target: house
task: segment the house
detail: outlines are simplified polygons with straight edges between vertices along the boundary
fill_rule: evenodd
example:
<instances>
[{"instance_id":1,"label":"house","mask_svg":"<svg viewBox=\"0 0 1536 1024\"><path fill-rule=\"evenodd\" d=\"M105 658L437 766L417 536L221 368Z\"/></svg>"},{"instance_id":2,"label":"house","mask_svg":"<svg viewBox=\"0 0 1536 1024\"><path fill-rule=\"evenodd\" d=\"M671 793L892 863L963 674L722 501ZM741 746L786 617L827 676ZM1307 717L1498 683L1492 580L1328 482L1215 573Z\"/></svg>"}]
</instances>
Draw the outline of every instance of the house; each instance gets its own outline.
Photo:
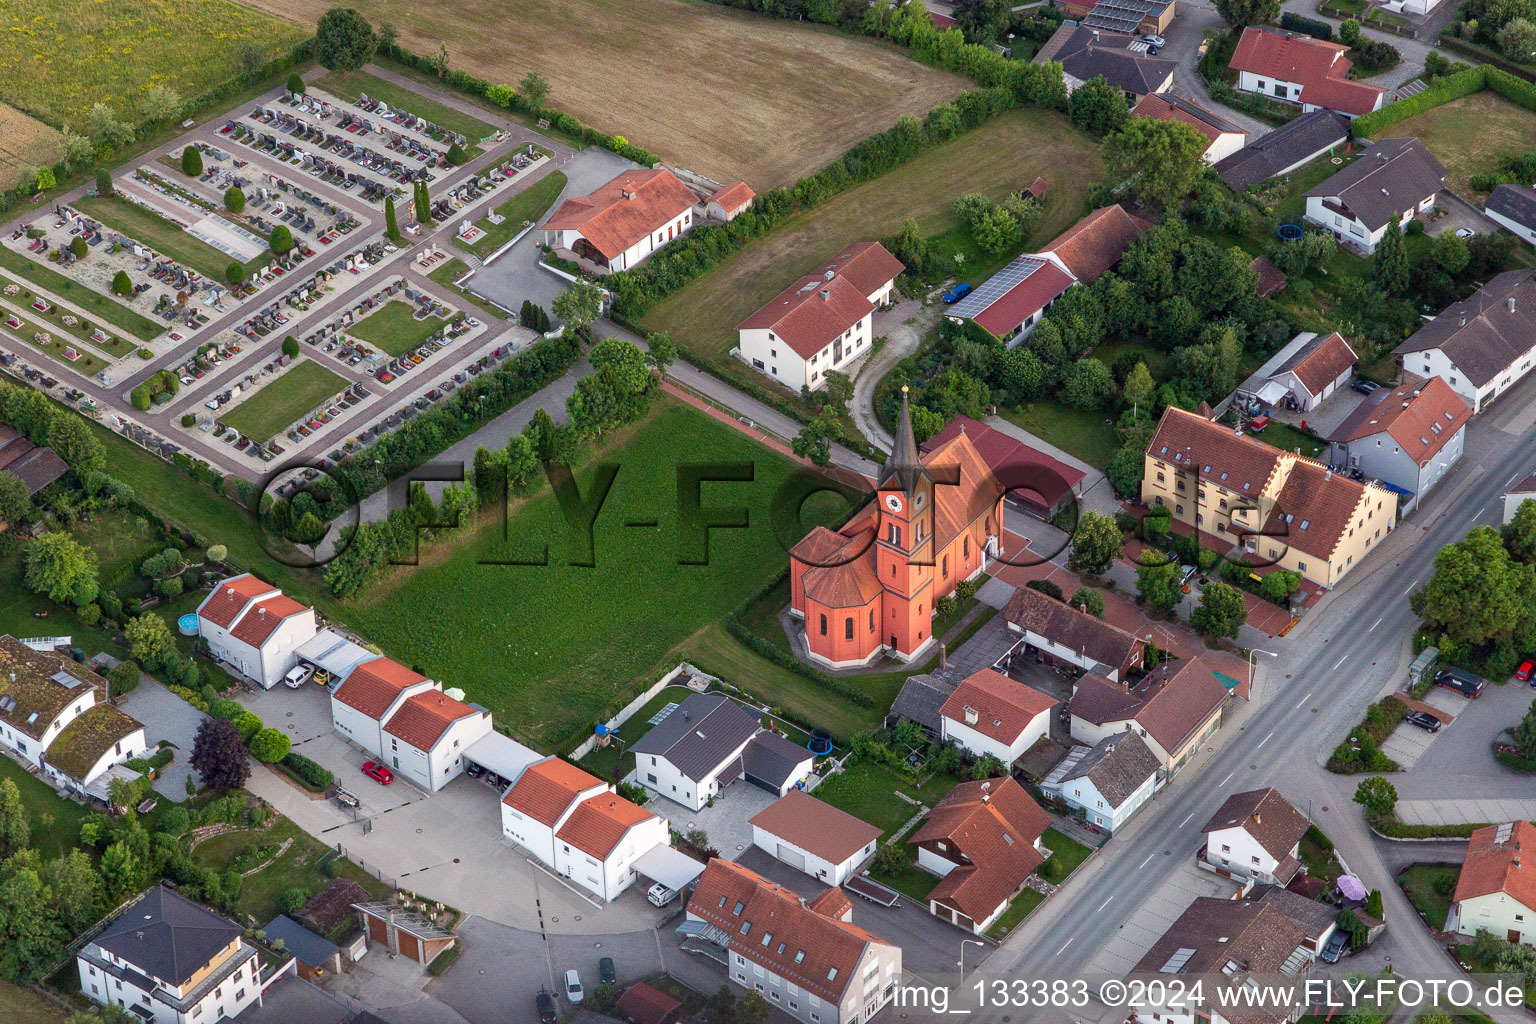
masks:
<instances>
[{"instance_id":1,"label":"house","mask_svg":"<svg viewBox=\"0 0 1536 1024\"><path fill-rule=\"evenodd\" d=\"M840 886L873 856L881 829L799 790L792 791L750 818L754 845L782 861L830 886Z\"/></svg>"},{"instance_id":2,"label":"house","mask_svg":"<svg viewBox=\"0 0 1536 1024\"><path fill-rule=\"evenodd\" d=\"M1068 708L1072 741L1091 747L1131 729L1146 742L1171 780L1203 743L1218 730L1229 689L1215 671L1200 657L1160 665L1134 686L1115 682L1092 672L1078 678Z\"/></svg>"},{"instance_id":3,"label":"house","mask_svg":"<svg viewBox=\"0 0 1536 1024\"><path fill-rule=\"evenodd\" d=\"M1473 415L1465 402L1441 377L1431 377L1425 382L1392 389L1380 389L1364 397L1354 411L1329 435L1331 464L1337 469L1355 471L1388 484L1411 496L1410 505L1415 505L1463 455L1466 425Z\"/></svg>"},{"instance_id":4,"label":"house","mask_svg":"<svg viewBox=\"0 0 1536 1024\"><path fill-rule=\"evenodd\" d=\"M1161 761L1136 731L1128 730L1123 733L1107 736L1091 747L1078 746L1043 780L1042 791L1060 796L1073 810L1082 811L1085 821L1112 833L1127 822L1143 804L1150 800L1165 778Z\"/></svg>"},{"instance_id":5,"label":"house","mask_svg":"<svg viewBox=\"0 0 1536 1024\"><path fill-rule=\"evenodd\" d=\"M247 573L222 581L197 609L199 636L207 643L214 657L267 689L277 684L298 662L298 649L317 634L319 629L312 609L284 595L280 590Z\"/></svg>"},{"instance_id":6,"label":"house","mask_svg":"<svg viewBox=\"0 0 1536 1024\"><path fill-rule=\"evenodd\" d=\"M1327 109L1318 109L1294 119L1286 124L1252 140L1239 151L1215 163L1216 173L1229 187L1238 192L1286 174L1324 155L1351 145L1350 119Z\"/></svg>"},{"instance_id":7,"label":"house","mask_svg":"<svg viewBox=\"0 0 1536 1024\"><path fill-rule=\"evenodd\" d=\"M35 650L9 634L0 636L0 742L35 770L40 770L53 785L81 795L113 765L142 755L148 747L142 724L106 702L108 682L94 672L55 651Z\"/></svg>"},{"instance_id":8,"label":"house","mask_svg":"<svg viewBox=\"0 0 1536 1024\"><path fill-rule=\"evenodd\" d=\"M400 701L388 718L383 721L383 755L396 772L430 792L439 790L464 771L464 755L469 747L493 732L494 726L490 711L478 705L465 703L437 689L421 689Z\"/></svg>"},{"instance_id":9,"label":"house","mask_svg":"<svg viewBox=\"0 0 1536 1024\"><path fill-rule=\"evenodd\" d=\"M457 943L457 937L434 921L389 902L366 902L353 905L367 941L381 945L390 958L404 956L424 966L430 965L433 960Z\"/></svg>"},{"instance_id":10,"label":"house","mask_svg":"<svg viewBox=\"0 0 1536 1024\"><path fill-rule=\"evenodd\" d=\"M1281 407L1309 414L1323 401L1350 382L1358 361L1356 352L1337 332L1321 335L1311 332L1301 332L1237 389L1237 395L1250 397L1263 405Z\"/></svg>"},{"instance_id":11,"label":"house","mask_svg":"<svg viewBox=\"0 0 1536 1024\"><path fill-rule=\"evenodd\" d=\"M1476 414L1529 372L1536 360L1536 271L1530 269L1501 272L1466 300L1450 305L1394 350L1400 370L1423 377L1440 376L1459 394Z\"/></svg>"},{"instance_id":12,"label":"house","mask_svg":"<svg viewBox=\"0 0 1536 1024\"><path fill-rule=\"evenodd\" d=\"M847 921L848 899L835 887L808 903L792 891L730 861L714 857L705 868L686 907L686 919L678 930L685 936L684 949L695 947L726 964L731 982L745 989L761 991L770 1005L807 1024L870 1021L892 999L901 974L902 950Z\"/></svg>"},{"instance_id":13,"label":"house","mask_svg":"<svg viewBox=\"0 0 1536 1024\"><path fill-rule=\"evenodd\" d=\"M81 947L76 955L82 993L96 1003L118 1006L153 1024L201 1024L225 1017L234 1018L260 999L261 991L283 971L266 978L260 952L244 938L244 928L194 902L163 883L140 896Z\"/></svg>"},{"instance_id":14,"label":"house","mask_svg":"<svg viewBox=\"0 0 1536 1024\"><path fill-rule=\"evenodd\" d=\"M1337 928L1338 908L1329 903L1314 899L1277 885L1258 885L1246 898L1257 904L1270 907L1282 914L1301 930L1307 948L1313 956L1321 954L1328 940Z\"/></svg>"},{"instance_id":15,"label":"house","mask_svg":"<svg viewBox=\"0 0 1536 1024\"><path fill-rule=\"evenodd\" d=\"M384 731L384 724L405 701L416 694L440 689L439 684L388 658L375 657L356 666L330 694L333 728L375 757L383 759L385 750L390 747Z\"/></svg>"},{"instance_id":16,"label":"house","mask_svg":"<svg viewBox=\"0 0 1536 1024\"><path fill-rule=\"evenodd\" d=\"M567 250L611 272L631 269L668 242L691 230L696 196L669 169L627 169L589 195L566 198L541 227L546 245Z\"/></svg>"},{"instance_id":17,"label":"house","mask_svg":"<svg viewBox=\"0 0 1536 1024\"><path fill-rule=\"evenodd\" d=\"M879 473L877 500L854 515L839 531L817 526L790 550L791 613L804 623L806 645L813 660L836 667L864 665L884 652L906 662L923 655L936 644L931 632L935 601L953 592L960 581L977 577L1000 551L1003 489L964 433L920 458L912 429L908 395L904 387L894 449Z\"/></svg>"},{"instance_id":18,"label":"house","mask_svg":"<svg viewBox=\"0 0 1536 1024\"><path fill-rule=\"evenodd\" d=\"M1080 497L1080 487L1086 476L1083 471L1023 442L1012 435L962 414L954 417L942 430L919 445L920 457L946 445L961 433L965 434L1006 492L1005 500L1011 505L1048 522L1075 497Z\"/></svg>"},{"instance_id":19,"label":"house","mask_svg":"<svg viewBox=\"0 0 1536 1024\"><path fill-rule=\"evenodd\" d=\"M844 371L853 360L868 353L873 339L872 318L875 310L889 301L896 277L906 268L877 241L853 244L818 270L800 279L741 323L738 328L738 355L754 368L799 393L802 388L821 389L828 371Z\"/></svg>"},{"instance_id":20,"label":"house","mask_svg":"<svg viewBox=\"0 0 1536 1024\"><path fill-rule=\"evenodd\" d=\"M1536 188L1500 183L1485 200L1484 213L1488 218L1508 229L1527 244L1536 244Z\"/></svg>"},{"instance_id":21,"label":"house","mask_svg":"<svg viewBox=\"0 0 1536 1024\"><path fill-rule=\"evenodd\" d=\"M1388 230L1402 230L1416 215L1431 212L1445 178L1445 168L1417 138L1379 140L1361 154L1355 161L1306 192L1305 220L1331 232L1340 242L1365 255L1373 254Z\"/></svg>"},{"instance_id":22,"label":"house","mask_svg":"<svg viewBox=\"0 0 1536 1024\"><path fill-rule=\"evenodd\" d=\"M626 988L617 1001L614 1011L621 1019L631 1024L673 1024L681 1004L677 999L644 982L638 982Z\"/></svg>"},{"instance_id":23,"label":"house","mask_svg":"<svg viewBox=\"0 0 1536 1024\"><path fill-rule=\"evenodd\" d=\"M1066 17L1079 21L1083 26L1109 32L1133 34L1162 34L1171 23L1175 15L1174 0L1065 0L1058 6Z\"/></svg>"},{"instance_id":24,"label":"house","mask_svg":"<svg viewBox=\"0 0 1536 1024\"><path fill-rule=\"evenodd\" d=\"M1131 111L1132 115L1159 120L1179 121L1189 125L1208 142L1202 157L1207 165L1212 165L1240 151L1246 143L1247 135L1242 128L1194 103L1170 92L1150 94L1142 98Z\"/></svg>"},{"instance_id":25,"label":"house","mask_svg":"<svg viewBox=\"0 0 1536 1024\"><path fill-rule=\"evenodd\" d=\"M1097 673L1114 684L1141 667L1146 644L1141 638L1032 588L1018 587L1003 612L1011 633L1022 635L1023 648L1048 665L1063 663L1090 673Z\"/></svg>"},{"instance_id":26,"label":"house","mask_svg":"<svg viewBox=\"0 0 1536 1024\"><path fill-rule=\"evenodd\" d=\"M1130 213L1118 203L1095 209L1045 245L1037 255L1050 261L1071 275L1076 284L1091 284L1116 265L1135 241L1154 226L1151 222Z\"/></svg>"},{"instance_id":27,"label":"house","mask_svg":"<svg viewBox=\"0 0 1536 1024\"><path fill-rule=\"evenodd\" d=\"M1347 78L1353 63L1344 55L1350 47L1291 32L1261 27L1247 27L1243 31L1228 67L1238 72L1237 89L1301 105L1304 113L1320 109L1332 111L1352 119L1384 106L1387 93L1385 89Z\"/></svg>"},{"instance_id":28,"label":"house","mask_svg":"<svg viewBox=\"0 0 1536 1024\"><path fill-rule=\"evenodd\" d=\"M1276 448L1199 414L1171 407L1162 416L1147 449L1140 499L1145 505L1171 508L1174 517L1212 537L1228 537L1260 562L1299 572L1322 587L1333 587L1396 526L1397 496L1377 484L1358 482L1318 462Z\"/></svg>"},{"instance_id":29,"label":"house","mask_svg":"<svg viewBox=\"0 0 1536 1024\"><path fill-rule=\"evenodd\" d=\"M705 211L712 219L729 222L750 206L756 195L754 191L744 182L738 182L719 188L704 200Z\"/></svg>"},{"instance_id":30,"label":"house","mask_svg":"<svg viewBox=\"0 0 1536 1024\"><path fill-rule=\"evenodd\" d=\"M1531 866L1529 854L1522 859L1523 846L1530 843L1536 851L1536 826L1524 820L1487 826L1474 831L1470 837L1445 927L1446 931L1474 937L1483 930L1512 943L1536 944L1536 866Z\"/></svg>"},{"instance_id":31,"label":"house","mask_svg":"<svg viewBox=\"0 0 1536 1024\"><path fill-rule=\"evenodd\" d=\"M1502 521L1505 525L1512 521L1522 504L1528 500L1536 500L1536 474L1532 474L1514 485L1504 496L1504 512Z\"/></svg>"},{"instance_id":32,"label":"house","mask_svg":"<svg viewBox=\"0 0 1536 1024\"><path fill-rule=\"evenodd\" d=\"M1296 875L1300 867L1299 843L1310 827L1309 821L1272 787L1235 794L1227 799L1202 829L1207 839L1200 858L1202 866L1234 878L1284 886Z\"/></svg>"},{"instance_id":33,"label":"house","mask_svg":"<svg viewBox=\"0 0 1536 1024\"><path fill-rule=\"evenodd\" d=\"M501 801L503 834L559 874L608 902L616 898L640 876L636 861L656 847L670 847L668 822L614 793L613 787L558 757L549 757L526 768L508 787Z\"/></svg>"},{"instance_id":34,"label":"house","mask_svg":"<svg viewBox=\"0 0 1536 1024\"><path fill-rule=\"evenodd\" d=\"M743 774L742 755L747 745L761 728L759 715L727 697L716 694L692 694L629 748L636 758L636 782L659 795L696 810Z\"/></svg>"},{"instance_id":35,"label":"house","mask_svg":"<svg viewBox=\"0 0 1536 1024\"><path fill-rule=\"evenodd\" d=\"M946 311L945 316L953 322L971 321L1014 348L1025 339L1059 296L1075 283L1070 274L1051 261L1031 254L1019 256Z\"/></svg>"},{"instance_id":36,"label":"house","mask_svg":"<svg viewBox=\"0 0 1536 1024\"><path fill-rule=\"evenodd\" d=\"M12 473L27 488L29 495L34 496L45 487L63 477L69 470L68 464L49 447L36 445L12 426L0 424L0 469Z\"/></svg>"},{"instance_id":37,"label":"house","mask_svg":"<svg viewBox=\"0 0 1536 1024\"><path fill-rule=\"evenodd\" d=\"M1033 58L1034 63L1058 62L1062 65L1064 83L1068 94L1088 81L1100 76L1125 94L1128 102L1134 105L1142 96L1163 91L1171 85L1177 62L1166 58L1147 56L1145 45L1136 36L1121 32L1105 31L1064 21Z\"/></svg>"},{"instance_id":38,"label":"house","mask_svg":"<svg viewBox=\"0 0 1536 1024\"><path fill-rule=\"evenodd\" d=\"M306 928L289 916L280 914L264 926L265 941L271 946L281 941L283 951L292 955L297 962L297 975L306 981L317 982L328 973L339 973L341 968L340 948Z\"/></svg>"},{"instance_id":39,"label":"house","mask_svg":"<svg viewBox=\"0 0 1536 1024\"><path fill-rule=\"evenodd\" d=\"M977 757L992 756L1008 767L1048 734L1052 710L1061 702L987 667L964 679L941 707L941 740L955 743Z\"/></svg>"},{"instance_id":40,"label":"house","mask_svg":"<svg viewBox=\"0 0 1536 1024\"><path fill-rule=\"evenodd\" d=\"M929 740L938 740L942 727L940 713L944 704L957 685L940 673L922 673L907 677L888 711L885 722L888 728L893 728L902 721L911 721L920 724Z\"/></svg>"},{"instance_id":41,"label":"house","mask_svg":"<svg viewBox=\"0 0 1536 1024\"><path fill-rule=\"evenodd\" d=\"M908 842L918 847L918 866L941 877L928 896L931 913L977 935L985 932L1002 914L1049 853L1041 843L1051 819L1014 778L1006 776L999 779L960 783L935 806Z\"/></svg>"}]
</instances>

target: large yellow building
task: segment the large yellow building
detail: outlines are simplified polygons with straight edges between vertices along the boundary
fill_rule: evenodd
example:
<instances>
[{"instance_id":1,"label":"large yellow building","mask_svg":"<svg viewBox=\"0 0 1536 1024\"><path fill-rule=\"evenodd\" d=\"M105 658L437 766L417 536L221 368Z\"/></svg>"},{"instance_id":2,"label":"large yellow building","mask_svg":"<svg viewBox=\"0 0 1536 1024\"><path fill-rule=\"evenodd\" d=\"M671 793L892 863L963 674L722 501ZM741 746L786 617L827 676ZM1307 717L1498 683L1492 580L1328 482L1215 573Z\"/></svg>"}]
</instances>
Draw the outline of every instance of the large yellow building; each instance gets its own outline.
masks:
<instances>
[{"instance_id":1,"label":"large yellow building","mask_svg":"<svg viewBox=\"0 0 1536 1024\"><path fill-rule=\"evenodd\" d=\"M1145 505L1169 507L1177 520L1243 548L1258 564L1274 564L1297 572L1321 586L1332 587L1395 527L1397 495L1375 484L1361 483L1334 472L1322 463L1280 450L1200 414L1169 407L1161 419L1146 452L1141 498Z\"/></svg>"}]
</instances>

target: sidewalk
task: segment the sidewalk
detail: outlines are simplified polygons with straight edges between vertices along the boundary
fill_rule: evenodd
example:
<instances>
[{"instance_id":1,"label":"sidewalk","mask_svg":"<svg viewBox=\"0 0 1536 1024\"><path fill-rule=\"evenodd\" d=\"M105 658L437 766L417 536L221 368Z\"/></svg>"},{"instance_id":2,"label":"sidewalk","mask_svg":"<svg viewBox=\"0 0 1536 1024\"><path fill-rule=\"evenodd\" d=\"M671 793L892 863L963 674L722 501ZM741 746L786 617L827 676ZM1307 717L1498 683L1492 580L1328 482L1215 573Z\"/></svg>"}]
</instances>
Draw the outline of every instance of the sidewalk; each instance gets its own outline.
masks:
<instances>
[{"instance_id":1,"label":"sidewalk","mask_svg":"<svg viewBox=\"0 0 1536 1024\"><path fill-rule=\"evenodd\" d=\"M1441 825L1477 823L1496 823L1536 818L1536 799L1428 799L1399 801L1396 806L1397 816L1403 823Z\"/></svg>"}]
</instances>

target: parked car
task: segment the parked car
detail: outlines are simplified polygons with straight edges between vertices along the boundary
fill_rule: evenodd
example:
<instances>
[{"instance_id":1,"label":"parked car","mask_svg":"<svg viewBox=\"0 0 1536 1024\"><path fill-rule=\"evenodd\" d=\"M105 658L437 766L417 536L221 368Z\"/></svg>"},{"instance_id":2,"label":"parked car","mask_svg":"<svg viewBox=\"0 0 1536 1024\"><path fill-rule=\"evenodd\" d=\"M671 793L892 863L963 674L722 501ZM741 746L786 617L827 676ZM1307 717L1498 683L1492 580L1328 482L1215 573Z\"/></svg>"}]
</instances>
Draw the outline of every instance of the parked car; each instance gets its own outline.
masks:
<instances>
[{"instance_id":1,"label":"parked car","mask_svg":"<svg viewBox=\"0 0 1536 1024\"><path fill-rule=\"evenodd\" d=\"M472 778L479 778L484 774L485 768L477 763L467 762L465 769L466 774Z\"/></svg>"},{"instance_id":2,"label":"parked car","mask_svg":"<svg viewBox=\"0 0 1536 1024\"><path fill-rule=\"evenodd\" d=\"M313 682L326 687L330 681L330 673L323 669L317 669L312 678Z\"/></svg>"},{"instance_id":3,"label":"parked car","mask_svg":"<svg viewBox=\"0 0 1536 1024\"><path fill-rule=\"evenodd\" d=\"M1166 40L1162 36L1155 34L1148 34L1142 37L1144 42L1150 47L1160 48L1166 45Z\"/></svg>"},{"instance_id":4,"label":"parked car","mask_svg":"<svg viewBox=\"0 0 1536 1024\"><path fill-rule=\"evenodd\" d=\"M556 1024L559 1017L554 999L542 986L536 997L536 1008L540 1024Z\"/></svg>"},{"instance_id":5,"label":"parked car","mask_svg":"<svg viewBox=\"0 0 1536 1024\"><path fill-rule=\"evenodd\" d=\"M599 962L599 974L600 982L611 985L616 984L617 980L616 970L614 962L611 957L602 957Z\"/></svg>"},{"instance_id":6,"label":"parked car","mask_svg":"<svg viewBox=\"0 0 1536 1024\"><path fill-rule=\"evenodd\" d=\"M309 676L310 670L307 666L299 665L290 670L284 677L284 683L288 688L298 689L306 682Z\"/></svg>"},{"instance_id":7,"label":"parked car","mask_svg":"<svg viewBox=\"0 0 1536 1024\"><path fill-rule=\"evenodd\" d=\"M656 883L648 890L647 899L653 906L663 907L679 896L678 892L661 883Z\"/></svg>"},{"instance_id":8,"label":"parked car","mask_svg":"<svg viewBox=\"0 0 1536 1024\"><path fill-rule=\"evenodd\" d=\"M1349 941L1349 934L1341 929L1336 929L1327 942L1322 953L1322 959L1328 963L1336 963L1340 960Z\"/></svg>"},{"instance_id":9,"label":"parked car","mask_svg":"<svg viewBox=\"0 0 1536 1024\"><path fill-rule=\"evenodd\" d=\"M953 304L966 296L973 290L973 286L967 282L963 282L956 285L944 293L942 297L943 302L947 304Z\"/></svg>"},{"instance_id":10,"label":"parked car","mask_svg":"<svg viewBox=\"0 0 1536 1024\"><path fill-rule=\"evenodd\" d=\"M581 1004L584 998L584 991L577 969L568 969L565 973L564 979L565 993L569 1001L573 1004Z\"/></svg>"},{"instance_id":11,"label":"parked car","mask_svg":"<svg viewBox=\"0 0 1536 1024\"><path fill-rule=\"evenodd\" d=\"M1406 713L1403 719L1410 724L1431 733L1436 733L1441 729L1442 725L1441 721L1433 715L1420 711L1414 711Z\"/></svg>"},{"instance_id":12,"label":"parked car","mask_svg":"<svg viewBox=\"0 0 1536 1024\"><path fill-rule=\"evenodd\" d=\"M1475 699L1480 695L1486 685L1486 681L1475 675L1462 669L1453 668L1440 672L1435 679L1435 685L1456 691L1469 699Z\"/></svg>"},{"instance_id":13,"label":"parked car","mask_svg":"<svg viewBox=\"0 0 1536 1024\"><path fill-rule=\"evenodd\" d=\"M1368 395L1372 393L1380 387L1375 382L1362 378L1356 378L1351 385L1352 389L1361 394Z\"/></svg>"},{"instance_id":14,"label":"parked car","mask_svg":"<svg viewBox=\"0 0 1536 1024\"><path fill-rule=\"evenodd\" d=\"M393 772L387 767L376 761L370 760L361 765L363 772L383 785L389 785L394 780Z\"/></svg>"},{"instance_id":15,"label":"parked car","mask_svg":"<svg viewBox=\"0 0 1536 1024\"><path fill-rule=\"evenodd\" d=\"M1464 239L1472 237L1476 235L1476 231L1473 228L1463 227L1457 229L1455 233L1456 237Z\"/></svg>"},{"instance_id":16,"label":"parked car","mask_svg":"<svg viewBox=\"0 0 1536 1024\"><path fill-rule=\"evenodd\" d=\"M1515 676L1516 679L1523 682L1533 682L1533 674L1536 674L1536 660L1530 659L1526 659L1521 664L1517 670Z\"/></svg>"}]
</instances>

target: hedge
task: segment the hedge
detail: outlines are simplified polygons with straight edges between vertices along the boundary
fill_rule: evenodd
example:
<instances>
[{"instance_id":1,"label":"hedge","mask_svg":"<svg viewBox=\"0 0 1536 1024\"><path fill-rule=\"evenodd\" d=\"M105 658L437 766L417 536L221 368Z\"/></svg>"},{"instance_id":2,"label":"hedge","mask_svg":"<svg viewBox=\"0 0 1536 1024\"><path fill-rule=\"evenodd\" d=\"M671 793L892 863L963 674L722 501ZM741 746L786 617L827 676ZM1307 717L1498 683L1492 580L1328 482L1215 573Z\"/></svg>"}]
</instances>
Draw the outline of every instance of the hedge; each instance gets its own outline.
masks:
<instances>
[{"instance_id":1,"label":"hedge","mask_svg":"<svg viewBox=\"0 0 1536 1024\"><path fill-rule=\"evenodd\" d=\"M1495 68L1523 79L1530 80L1536 77L1536 68L1511 61L1494 49L1457 37L1454 33L1457 23L1453 23L1442 34L1438 42L1438 48L1481 61Z\"/></svg>"},{"instance_id":2,"label":"hedge","mask_svg":"<svg viewBox=\"0 0 1536 1024\"><path fill-rule=\"evenodd\" d=\"M1488 823L1438 824L1410 824L1401 822L1394 813L1384 815L1366 814L1366 819L1371 828L1389 838L1410 839L1453 838L1466 838L1479 829L1488 827Z\"/></svg>"},{"instance_id":3,"label":"hedge","mask_svg":"<svg viewBox=\"0 0 1536 1024\"><path fill-rule=\"evenodd\" d=\"M166 687L173 693L198 710L206 714L210 712L210 705L201 694L182 686L173 684Z\"/></svg>"},{"instance_id":4,"label":"hedge","mask_svg":"<svg viewBox=\"0 0 1536 1024\"><path fill-rule=\"evenodd\" d=\"M1449 102L1488 89L1505 99L1536 112L1536 84L1495 67L1479 66L1462 70L1440 78L1423 91L1355 119L1352 126L1352 134L1358 138L1370 137L1392 125Z\"/></svg>"},{"instance_id":5,"label":"hedge","mask_svg":"<svg viewBox=\"0 0 1536 1024\"><path fill-rule=\"evenodd\" d=\"M289 775L313 792L323 792L331 786L334 780L333 773L318 763L302 755L290 752L277 763Z\"/></svg>"},{"instance_id":6,"label":"hedge","mask_svg":"<svg viewBox=\"0 0 1536 1024\"><path fill-rule=\"evenodd\" d=\"M1318 39L1326 41L1331 41L1333 37L1332 27L1328 23L1286 11L1281 18L1280 23L1282 27L1301 32Z\"/></svg>"}]
</instances>

